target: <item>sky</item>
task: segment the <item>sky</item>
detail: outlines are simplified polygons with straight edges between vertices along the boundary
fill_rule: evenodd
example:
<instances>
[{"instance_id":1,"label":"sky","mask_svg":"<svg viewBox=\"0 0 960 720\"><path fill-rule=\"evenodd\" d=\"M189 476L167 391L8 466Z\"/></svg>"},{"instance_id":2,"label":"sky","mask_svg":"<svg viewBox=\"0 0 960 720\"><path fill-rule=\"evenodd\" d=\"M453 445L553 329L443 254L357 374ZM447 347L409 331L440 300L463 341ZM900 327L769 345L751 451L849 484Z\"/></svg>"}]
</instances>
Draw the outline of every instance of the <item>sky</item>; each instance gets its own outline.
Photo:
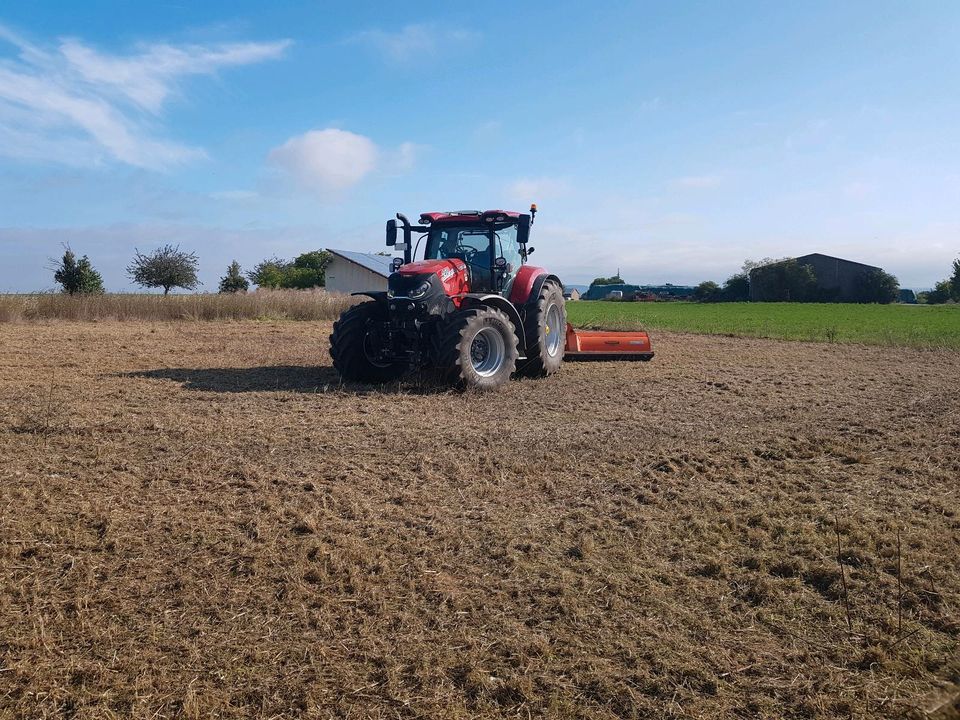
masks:
<instances>
[{"instance_id":1,"label":"sky","mask_svg":"<svg viewBox=\"0 0 960 720\"><path fill-rule=\"evenodd\" d=\"M411 217L436 210L540 207L531 238L535 261L574 284L619 272L628 282L690 284L735 274L745 260L821 252L884 267L906 287L925 288L947 275L960 243L960 2L837 2L505 2L225 1L151 3L34 1L0 5L0 293L52 289L51 262L66 246L89 257L111 291L134 290L124 270L137 248L145 253L168 242L199 254L202 289L212 291L232 259L248 269L260 260L326 247L371 252L384 250L384 222L400 210Z\"/></svg>"}]
</instances>

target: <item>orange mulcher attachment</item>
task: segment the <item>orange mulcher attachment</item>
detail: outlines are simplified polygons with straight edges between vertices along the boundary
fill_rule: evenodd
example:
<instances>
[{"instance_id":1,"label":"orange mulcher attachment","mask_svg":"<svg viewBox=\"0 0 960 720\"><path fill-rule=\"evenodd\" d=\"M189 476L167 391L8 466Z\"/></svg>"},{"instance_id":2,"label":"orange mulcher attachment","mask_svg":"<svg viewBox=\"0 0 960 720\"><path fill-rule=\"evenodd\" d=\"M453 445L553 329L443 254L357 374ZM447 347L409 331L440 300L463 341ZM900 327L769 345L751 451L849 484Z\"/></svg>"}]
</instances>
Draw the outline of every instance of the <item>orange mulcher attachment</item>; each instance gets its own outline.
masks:
<instances>
[{"instance_id":1,"label":"orange mulcher attachment","mask_svg":"<svg viewBox=\"0 0 960 720\"><path fill-rule=\"evenodd\" d=\"M568 323L566 327L566 343L564 360L633 360L648 361L654 356L648 334L642 331L628 332L576 330Z\"/></svg>"}]
</instances>

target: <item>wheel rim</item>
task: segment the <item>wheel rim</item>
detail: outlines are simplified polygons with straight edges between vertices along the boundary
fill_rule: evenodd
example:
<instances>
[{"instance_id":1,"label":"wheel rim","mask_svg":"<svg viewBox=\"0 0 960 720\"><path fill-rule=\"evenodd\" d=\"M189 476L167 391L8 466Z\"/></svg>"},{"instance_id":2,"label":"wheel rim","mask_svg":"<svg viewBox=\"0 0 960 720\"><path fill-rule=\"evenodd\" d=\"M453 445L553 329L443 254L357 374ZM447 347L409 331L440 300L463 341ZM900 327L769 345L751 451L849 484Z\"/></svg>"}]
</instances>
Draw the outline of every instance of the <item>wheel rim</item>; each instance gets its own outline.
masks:
<instances>
[{"instance_id":1,"label":"wheel rim","mask_svg":"<svg viewBox=\"0 0 960 720\"><path fill-rule=\"evenodd\" d=\"M545 348L548 355L554 357L559 353L563 338L563 332L564 328L561 327L563 323L561 310L555 302L549 306L546 313L545 322Z\"/></svg>"},{"instance_id":2,"label":"wheel rim","mask_svg":"<svg viewBox=\"0 0 960 720\"><path fill-rule=\"evenodd\" d=\"M476 335L471 343L470 350L470 358L472 367L477 374L483 377L488 377L497 373L504 363L506 354L506 344L500 332L490 327L484 327Z\"/></svg>"}]
</instances>

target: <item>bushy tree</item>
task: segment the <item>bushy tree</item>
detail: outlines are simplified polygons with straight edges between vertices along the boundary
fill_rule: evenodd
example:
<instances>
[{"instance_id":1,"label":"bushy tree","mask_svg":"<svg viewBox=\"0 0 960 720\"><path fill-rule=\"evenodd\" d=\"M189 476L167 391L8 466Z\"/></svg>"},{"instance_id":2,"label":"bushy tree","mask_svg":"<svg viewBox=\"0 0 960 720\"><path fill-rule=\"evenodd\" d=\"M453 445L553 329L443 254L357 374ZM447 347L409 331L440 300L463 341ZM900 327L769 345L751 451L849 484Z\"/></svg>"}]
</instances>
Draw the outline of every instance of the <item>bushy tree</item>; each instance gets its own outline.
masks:
<instances>
[{"instance_id":1,"label":"bushy tree","mask_svg":"<svg viewBox=\"0 0 960 720\"><path fill-rule=\"evenodd\" d=\"M288 261L275 257L260 262L252 270L247 273L247 276L251 282L263 288L279 288L283 279L284 274L291 264Z\"/></svg>"},{"instance_id":2,"label":"bushy tree","mask_svg":"<svg viewBox=\"0 0 960 720\"><path fill-rule=\"evenodd\" d=\"M719 300L721 296L721 288L715 281L704 281L695 288L693 295L694 299L700 302L715 302Z\"/></svg>"},{"instance_id":3,"label":"bushy tree","mask_svg":"<svg viewBox=\"0 0 960 720\"><path fill-rule=\"evenodd\" d=\"M745 259L741 272L748 276L754 269L786 261L792 259L786 257L777 259L777 258L766 257L759 260Z\"/></svg>"},{"instance_id":4,"label":"bushy tree","mask_svg":"<svg viewBox=\"0 0 960 720\"><path fill-rule=\"evenodd\" d=\"M296 257L287 273L283 287L294 288L302 288L323 287L325 283L325 271L332 259L332 255L324 250L317 250L301 254Z\"/></svg>"},{"instance_id":5,"label":"bushy tree","mask_svg":"<svg viewBox=\"0 0 960 720\"><path fill-rule=\"evenodd\" d=\"M325 286L325 270L333 258L327 250L317 250L301 254L291 261L275 257L262 261L247 275L249 279L260 287L269 288L296 288L300 289Z\"/></svg>"},{"instance_id":6,"label":"bushy tree","mask_svg":"<svg viewBox=\"0 0 960 720\"><path fill-rule=\"evenodd\" d=\"M745 272L741 272L731 276L725 281L722 292L722 300L730 302L744 302L750 300L750 286L749 275Z\"/></svg>"},{"instance_id":7,"label":"bushy tree","mask_svg":"<svg viewBox=\"0 0 960 720\"><path fill-rule=\"evenodd\" d=\"M137 249L133 260L127 269L127 273L134 282L144 287L150 288L163 287L165 296L172 288L195 289L200 283L197 277L198 257L193 253L181 251L179 247L168 244L148 255L140 253Z\"/></svg>"},{"instance_id":8,"label":"bushy tree","mask_svg":"<svg viewBox=\"0 0 960 720\"><path fill-rule=\"evenodd\" d=\"M947 280L942 280L936 284L934 289L925 293L921 293L924 299L927 304L943 304L949 302L953 295L953 289L951 281Z\"/></svg>"},{"instance_id":9,"label":"bushy tree","mask_svg":"<svg viewBox=\"0 0 960 720\"><path fill-rule=\"evenodd\" d=\"M816 276L812 266L798 263L795 258L755 267L750 274L750 283L756 285L756 297L763 301L809 302L818 299L818 292Z\"/></svg>"},{"instance_id":10,"label":"bushy tree","mask_svg":"<svg viewBox=\"0 0 960 720\"><path fill-rule=\"evenodd\" d=\"M621 284L625 284L625 281L617 274L610 277L599 277L594 279L591 283L591 285L602 285Z\"/></svg>"},{"instance_id":11,"label":"bushy tree","mask_svg":"<svg viewBox=\"0 0 960 720\"><path fill-rule=\"evenodd\" d=\"M62 259L54 268L54 280L61 285L63 292L71 295L78 294L102 294L104 290L101 275L92 266L86 255L78 260L68 245Z\"/></svg>"},{"instance_id":12,"label":"bushy tree","mask_svg":"<svg viewBox=\"0 0 960 720\"><path fill-rule=\"evenodd\" d=\"M249 288L249 281L241 274L241 268L238 262L234 260L229 266L227 270L226 275L221 278L219 285L219 293L225 293L246 292Z\"/></svg>"},{"instance_id":13,"label":"bushy tree","mask_svg":"<svg viewBox=\"0 0 960 720\"><path fill-rule=\"evenodd\" d=\"M896 277L878 268L869 271L857 277L854 295L858 303L872 303L889 304L899 299L899 284Z\"/></svg>"},{"instance_id":14,"label":"bushy tree","mask_svg":"<svg viewBox=\"0 0 960 720\"><path fill-rule=\"evenodd\" d=\"M949 282L951 290L951 296L953 300L960 302L960 258L954 260L952 264L953 272Z\"/></svg>"}]
</instances>

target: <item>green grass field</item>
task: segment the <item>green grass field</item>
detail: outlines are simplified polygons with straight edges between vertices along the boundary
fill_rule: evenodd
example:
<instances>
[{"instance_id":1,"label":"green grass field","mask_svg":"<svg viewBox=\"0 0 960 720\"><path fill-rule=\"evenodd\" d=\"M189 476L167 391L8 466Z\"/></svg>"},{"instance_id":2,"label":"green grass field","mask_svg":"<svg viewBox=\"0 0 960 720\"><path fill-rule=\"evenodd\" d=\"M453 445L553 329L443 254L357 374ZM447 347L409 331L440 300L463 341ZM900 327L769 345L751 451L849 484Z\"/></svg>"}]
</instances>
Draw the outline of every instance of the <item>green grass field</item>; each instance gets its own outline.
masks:
<instances>
[{"instance_id":1,"label":"green grass field","mask_svg":"<svg viewBox=\"0 0 960 720\"><path fill-rule=\"evenodd\" d=\"M643 329L826 342L857 343L876 345L960 349L960 306L823 304L779 303L730 303L704 304L683 302L663 303L629 303L594 301L578 301L567 304L568 319L576 327L614 329Z\"/></svg>"}]
</instances>

